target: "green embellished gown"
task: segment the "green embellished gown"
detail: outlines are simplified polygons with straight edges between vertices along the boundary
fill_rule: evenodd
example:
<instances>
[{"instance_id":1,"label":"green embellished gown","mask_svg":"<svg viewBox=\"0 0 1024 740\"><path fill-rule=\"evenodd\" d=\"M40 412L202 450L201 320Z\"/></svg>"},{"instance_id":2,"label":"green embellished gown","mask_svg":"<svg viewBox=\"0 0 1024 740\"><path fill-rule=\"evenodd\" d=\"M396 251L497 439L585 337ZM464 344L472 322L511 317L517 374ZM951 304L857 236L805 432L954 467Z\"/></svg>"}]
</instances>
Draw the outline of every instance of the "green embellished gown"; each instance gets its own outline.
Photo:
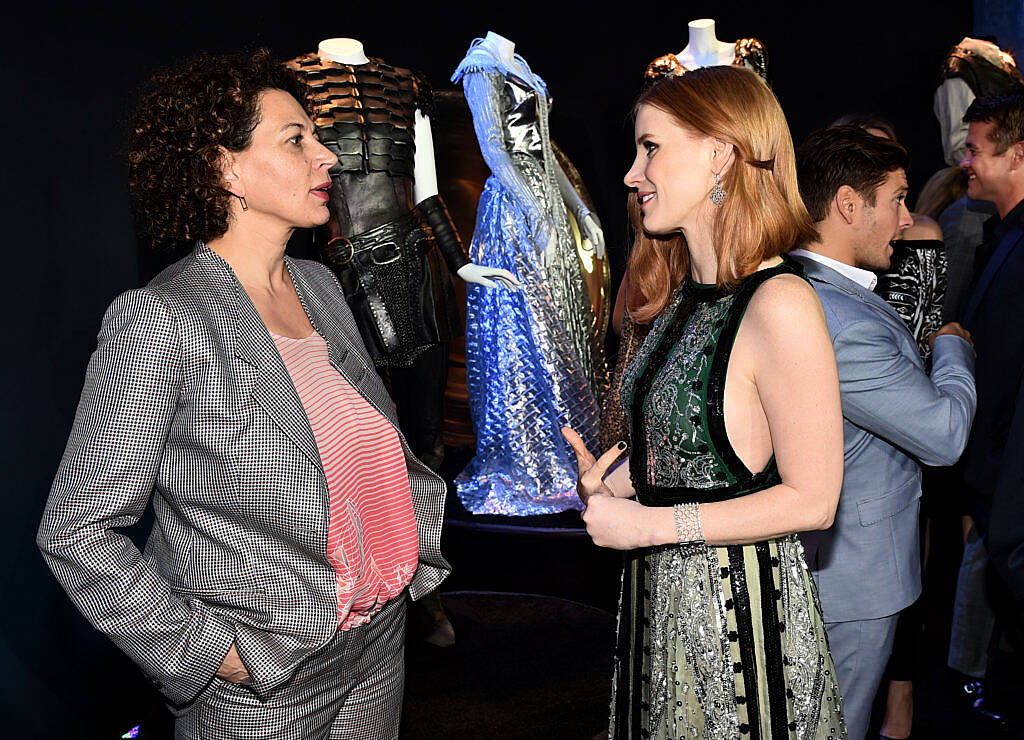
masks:
<instances>
[{"instance_id":1,"label":"green embellished gown","mask_svg":"<svg viewBox=\"0 0 1024 740\"><path fill-rule=\"evenodd\" d=\"M611 740L702 738L721 740L783 738L830 740L847 737L839 692L817 595L798 537L792 535L753 544L728 546L677 545L631 551L624 569L617 638L610 735ZM751 296L764 281L779 274L802 274L797 265L785 260L781 265L755 272L730 293L688 280L680 286L622 379L622 400L630 425L630 467L638 502L648 506L670 506L677 503L722 501L772 487L781 480L773 457L764 470L752 474L740 461L726 437L723 406L726 371L735 336Z\"/></svg>"}]
</instances>

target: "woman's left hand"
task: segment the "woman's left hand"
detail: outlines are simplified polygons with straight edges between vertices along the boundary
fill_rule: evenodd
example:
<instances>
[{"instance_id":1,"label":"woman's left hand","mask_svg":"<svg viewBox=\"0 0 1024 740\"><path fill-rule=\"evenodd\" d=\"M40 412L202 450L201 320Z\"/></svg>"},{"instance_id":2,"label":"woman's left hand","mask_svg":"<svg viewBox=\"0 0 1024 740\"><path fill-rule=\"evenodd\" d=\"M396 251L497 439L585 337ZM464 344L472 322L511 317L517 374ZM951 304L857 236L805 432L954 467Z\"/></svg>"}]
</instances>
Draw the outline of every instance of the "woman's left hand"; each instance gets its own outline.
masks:
<instances>
[{"instance_id":1,"label":"woman's left hand","mask_svg":"<svg viewBox=\"0 0 1024 740\"><path fill-rule=\"evenodd\" d=\"M614 493L605 483L604 478L609 468L622 453L626 445L622 442L606 451L600 458L594 458L579 435L571 427L563 427L561 431L563 436L573 449L577 457L578 469L577 493L585 505L589 503L589 499L595 496L605 496L614 497Z\"/></svg>"},{"instance_id":2,"label":"woman's left hand","mask_svg":"<svg viewBox=\"0 0 1024 740\"><path fill-rule=\"evenodd\" d=\"M656 545L654 534L657 526L652 516L656 510L642 505L634 500L609 496L592 496L587 502L586 508L582 515L588 533L596 545L619 550L628 550Z\"/></svg>"}]
</instances>

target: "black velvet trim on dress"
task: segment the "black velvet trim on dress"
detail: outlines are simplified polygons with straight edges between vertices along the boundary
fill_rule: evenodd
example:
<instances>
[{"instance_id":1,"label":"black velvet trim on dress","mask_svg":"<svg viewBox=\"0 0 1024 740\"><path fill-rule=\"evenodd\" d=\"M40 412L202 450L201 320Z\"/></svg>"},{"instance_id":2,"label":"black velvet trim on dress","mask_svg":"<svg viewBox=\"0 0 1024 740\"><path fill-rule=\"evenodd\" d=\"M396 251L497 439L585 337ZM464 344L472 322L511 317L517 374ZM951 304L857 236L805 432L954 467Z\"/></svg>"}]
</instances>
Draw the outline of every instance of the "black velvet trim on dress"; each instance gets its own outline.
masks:
<instances>
[{"instance_id":1,"label":"black velvet trim on dress","mask_svg":"<svg viewBox=\"0 0 1024 740\"><path fill-rule=\"evenodd\" d=\"M680 288L683 294L675 311L671 317L665 316L666 320L670 322L658 345L651 353L646 366L636 380L630 402L631 413L633 421L630 432L630 473L633 481L649 481L647 466L647 450L646 436L643 432L643 406L655 379L666 363L673 349L684 333L693 310L695 289L693 282L687 281ZM638 502L645 504L638 490Z\"/></svg>"},{"instance_id":2,"label":"black velvet trim on dress","mask_svg":"<svg viewBox=\"0 0 1024 740\"><path fill-rule=\"evenodd\" d=\"M759 568L763 640L765 656L765 672L768 695L769 720L773 738L781 738L789 735L789 725L784 672L782 640L782 628L778 613L778 601L781 596L774 571L779 562L778 558L772 558L769 543L763 542L755 545Z\"/></svg>"},{"instance_id":3,"label":"black velvet trim on dress","mask_svg":"<svg viewBox=\"0 0 1024 740\"><path fill-rule=\"evenodd\" d=\"M744 547L737 545L727 547L730 567L730 587L737 627L740 662L734 666L735 672L742 673L748 721L747 726L750 740L760 740L760 718L756 659L751 608L744 561Z\"/></svg>"},{"instance_id":4,"label":"black velvet trim on dress","mask_svg":"<svg viewBox=\"0 0 1024 740\"><path fill-rule=\"evenodd\" d=\"M646 602L643 590L634 586L634 581L642 584L646 562L647 549L629 551L625 554L621 597L623 601L619 614L615 647L615 675L616 689L613 715L616 719L614 735L608 740L632 740L641 726L641 700L645 695L643 664L643 637L647 624L637 624L637 615L646 613L646 604L637 605L628 600L635 598ZM638 677L642 685L636 685Z\"/></svg>"},{"instance_id":5,"label":"black velvet trim on dress","mask_svg":"<svg viewBox=\"0 0 1024 740\"><path fill-rule=\"evenodd\" d=\"M635 662L629 677L630 689L630 694L633 699L633 704L631 708L630 727L634 733L637 729L646 730L642 725L642 702L646 701L647 692L643 684L643 663L644 653L643 646L645 625L636 623L635 618L636 614L645 614L650 613L647 606L650 596L649 589L644 586L646 555L645 551L638 551L633 566L633 577L639 579L639 587L634 591L641 602L641 608L633 610L633 616L631 620L632 635L633 639L632 652ZM641 682L640 686L633 685L639 675Z\"/></svg>"},{"instance_id":6,"label":"black velvet trim on dress","mask_svg":"<svg viewBox=\"0 0 1024 740\"><path fill-rule=\"evenodd\" d=\"M717 454L735 478L739 486L746 488L755 477L777 472L774 455L763 470L758 474L751 473L738 457L728 439L724 417L724 390L729 360L738 330L746 309L756 289L768 279L781 274L791 274L802 275L801 268L793 262L784 259L780 265L756 272L746 278L739 288L728 313L725 326L721 332L713 358L708 382L707 403L708 431Z\"/></svg>"},{"instance_id":7,"label":"black velvet trim on dress","mask_svg":"<svg viewBox=\"0 0 1024 740\"><path fill-rule=\"evenodd\" d=\"M637 501L647 506L668 506L684 503L708 503L722 501L742 496L748 493L776 485L782 481L776 467L774 466L774 456L765 470L745 480L723 487L708 489L681 486L677 487L663 486L641 482L639 478L633 477Z\"/></svg>"}]
</instances>

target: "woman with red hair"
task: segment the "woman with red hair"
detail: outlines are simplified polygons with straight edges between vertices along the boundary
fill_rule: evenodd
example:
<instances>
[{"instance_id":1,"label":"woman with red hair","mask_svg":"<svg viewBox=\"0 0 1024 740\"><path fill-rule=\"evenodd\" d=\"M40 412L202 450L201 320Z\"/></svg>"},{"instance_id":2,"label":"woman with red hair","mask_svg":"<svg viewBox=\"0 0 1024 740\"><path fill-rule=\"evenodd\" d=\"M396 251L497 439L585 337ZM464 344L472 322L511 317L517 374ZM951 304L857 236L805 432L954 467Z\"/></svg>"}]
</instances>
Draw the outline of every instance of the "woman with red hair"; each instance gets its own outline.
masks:
<instances>
[{"instance_id":1,"label":"woman with red hair","mask_svg":"<svg viewBox=\"0 0 1024 740\"><path fill-rule=\"evenodd\" d=\"M616 738L846 737L841 701L815 590L797 533L829 527L837 505L843 470L842 418L835 360L821 304L796 265L780 256L815 233L798 191L791 137L777 100L759 77L738 67L710 67L658 82L641 96L635 108L636 158L624 180L636 193L645 232L653 236L678 235L682 238L640 240L629 261L630 280L642 303L631 310L639 322L658 317L640 352L624 373L621 395L630 430L630 463L609 472L625 441L595 459L571 430L564 432L578 453L587 529L597 545L628 550L620 612L610 736Z\"/></svg>"}]
</instances>

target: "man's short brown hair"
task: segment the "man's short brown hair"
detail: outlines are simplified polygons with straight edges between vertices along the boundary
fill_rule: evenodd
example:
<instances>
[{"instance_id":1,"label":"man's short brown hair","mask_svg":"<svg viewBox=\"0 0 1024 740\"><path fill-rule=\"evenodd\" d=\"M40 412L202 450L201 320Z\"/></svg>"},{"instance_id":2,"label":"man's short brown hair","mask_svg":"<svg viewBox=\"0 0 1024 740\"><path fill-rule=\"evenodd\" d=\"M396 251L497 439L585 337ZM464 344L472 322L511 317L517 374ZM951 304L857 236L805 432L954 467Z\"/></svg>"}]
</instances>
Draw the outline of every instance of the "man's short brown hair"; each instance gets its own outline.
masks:
<instances>
[{"instance_id":1,"label":"man's short brown hair","mask_svg":"<svg viewBox=\"0 0 1024 740\"><path fill-rule=\"evenodd\" d=\"M979 122L987 122L993 124L989 136L996 146L996 155L1001 154L1017 142L1024 140L1024 93L1010 93L1006 94L985 96L975 99L968 108L963 117L964 123Z\"/></svg>"}]
</instances>

